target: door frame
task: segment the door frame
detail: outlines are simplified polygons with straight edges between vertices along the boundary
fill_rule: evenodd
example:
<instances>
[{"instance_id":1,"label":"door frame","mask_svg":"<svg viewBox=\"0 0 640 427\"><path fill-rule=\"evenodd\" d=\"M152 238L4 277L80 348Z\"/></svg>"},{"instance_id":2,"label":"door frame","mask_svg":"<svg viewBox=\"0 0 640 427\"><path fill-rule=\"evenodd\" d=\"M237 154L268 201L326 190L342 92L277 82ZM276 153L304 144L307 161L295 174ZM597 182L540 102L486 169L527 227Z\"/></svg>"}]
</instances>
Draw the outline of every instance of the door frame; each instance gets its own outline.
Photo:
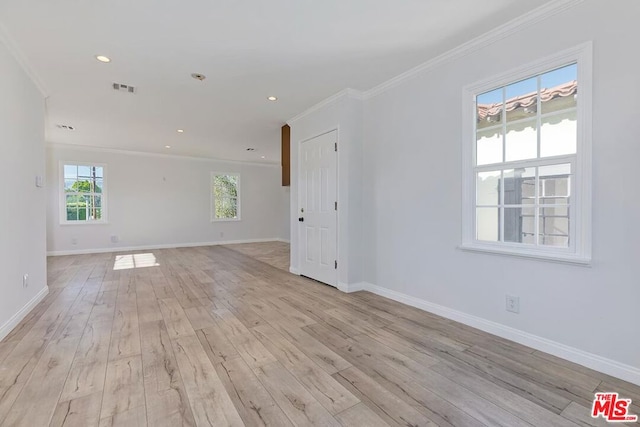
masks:
<instances>
[{"instance_id":1,"label":"door frame","mask_svg":"<svg viewBox=\"0 0 640 427\"><path fill-rule=\"evenodd\" d=\"M296 215L300 215L301 188L302 144L318 137L336 131L336 143L340 143L340 128L338 124L326 130L309 137L302 139L297 142L297 196L298 206L296 206ZM341 222L339 214L340 210L336 210L336 260L338 263L335 273L334 283L328 284L334 287L338 288L339 280L339 273L341 266L340 258L341 236L339 231ZM341 187L340 182L340 148L336 152L336 201L340 201L340 191ZM297 220L297 216L291 219L297 223L298 249L297 257L299 269L301 269L302 263L302 256L303 252L301 243L302 230ZM338 206L342 205L338 202Z\"/></svg>"}]
</instances>

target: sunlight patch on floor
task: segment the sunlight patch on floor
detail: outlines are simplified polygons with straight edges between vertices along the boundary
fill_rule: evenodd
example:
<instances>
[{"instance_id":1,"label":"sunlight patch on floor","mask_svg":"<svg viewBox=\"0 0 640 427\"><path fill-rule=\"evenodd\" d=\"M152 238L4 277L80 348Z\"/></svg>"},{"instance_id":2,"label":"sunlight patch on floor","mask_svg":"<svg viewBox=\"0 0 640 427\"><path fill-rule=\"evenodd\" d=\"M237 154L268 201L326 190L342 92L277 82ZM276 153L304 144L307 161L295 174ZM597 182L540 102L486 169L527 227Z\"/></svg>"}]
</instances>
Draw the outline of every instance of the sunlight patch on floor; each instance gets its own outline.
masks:
<instances>
[{"instance_id":1,"label":"sunlight patch on floor","mask_svg":"<svg viewBox=\"0 0 640 427\"><path fill-rule=\"evenodd\" d=\"M157 263L155 255L152 253L144 253L142 254L136 254L120 255L116 256L114 265L113 270L120 270L140 268L152 267L161 265Z\"/></svg>"}]
</instances>

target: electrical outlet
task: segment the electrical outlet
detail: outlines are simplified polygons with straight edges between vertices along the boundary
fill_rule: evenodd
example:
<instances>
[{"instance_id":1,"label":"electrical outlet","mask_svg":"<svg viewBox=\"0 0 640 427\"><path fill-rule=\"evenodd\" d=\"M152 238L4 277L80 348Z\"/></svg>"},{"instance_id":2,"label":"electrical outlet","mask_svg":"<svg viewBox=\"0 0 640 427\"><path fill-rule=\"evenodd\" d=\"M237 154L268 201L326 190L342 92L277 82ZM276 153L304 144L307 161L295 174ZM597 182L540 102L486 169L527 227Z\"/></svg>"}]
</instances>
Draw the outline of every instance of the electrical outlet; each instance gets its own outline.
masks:
<instances>
[{"instance_id":1,"label":"electrical outlet","mask_svg":"<svg viewBox=\"0 0 640 427\"><path fill-rule=\"evenodd\" d=\"M75 237L71 239L71 244L73 245L77 245L78 242L77 237L76 239Z\"/></svg>"},{"instance_id":2,"label":"electrical outlet","mask_svg":"<svg viewBox=\"0 0 640 427\"><path fill-rule=\"evenodd\" d=\"M27 288L28 287L28 283L29 275L25 273L23 276L23 282L22 284L23 288Z\"/></svg>"},{"instance_id":3,"label":"electrical outlet","mask_svg":"<svg viewBox=\"0 0 640 427\"><path fill-rule=\"evenodd\" d=\"M519 297L516 296L506 295L506 310L510 312L517 313L519 313Z\"/></svg>"},{"instance_id":4,"label":"electrical outlet","mask_svg":"<svg viewBox=\"0 0 640 427\"><path fill-rule=\"evenodd\" d=\"M110 238L111 243L118 243L119 241L119 237L116 235L112 235Z\"/></svg>"},{"instance_id":5,"label":"electrical outlet","mask_svg":"<svg viewBox=\"0 0 640 427\"><path fill-rule=\"evenodd\" d=\"M221 231L220 233L220 237L223 238L224 236L224 232Z\"/></svg>"}]
</instances>

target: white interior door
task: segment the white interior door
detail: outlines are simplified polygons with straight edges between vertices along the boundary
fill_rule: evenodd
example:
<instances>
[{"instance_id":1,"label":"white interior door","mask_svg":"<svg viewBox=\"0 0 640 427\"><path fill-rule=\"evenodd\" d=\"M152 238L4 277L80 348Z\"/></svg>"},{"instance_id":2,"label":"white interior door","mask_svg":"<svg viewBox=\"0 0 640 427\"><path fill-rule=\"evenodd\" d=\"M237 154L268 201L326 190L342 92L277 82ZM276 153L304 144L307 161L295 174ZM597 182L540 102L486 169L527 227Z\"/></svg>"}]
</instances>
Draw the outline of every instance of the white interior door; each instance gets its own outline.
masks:
<instances>
[{"instance_id":1,"label":"white interior door","mask_svg":"<svg viewBox=\"0 0 640 427\"><path fill-rule=\"evenodd\" d=\"M333 286L337 285L337 167L337 131L333 131L301 143L300 150L299 206L298 211L300 246L302 252L300 258L300 271L303 275Z\"/></svg>"}]
</instances>

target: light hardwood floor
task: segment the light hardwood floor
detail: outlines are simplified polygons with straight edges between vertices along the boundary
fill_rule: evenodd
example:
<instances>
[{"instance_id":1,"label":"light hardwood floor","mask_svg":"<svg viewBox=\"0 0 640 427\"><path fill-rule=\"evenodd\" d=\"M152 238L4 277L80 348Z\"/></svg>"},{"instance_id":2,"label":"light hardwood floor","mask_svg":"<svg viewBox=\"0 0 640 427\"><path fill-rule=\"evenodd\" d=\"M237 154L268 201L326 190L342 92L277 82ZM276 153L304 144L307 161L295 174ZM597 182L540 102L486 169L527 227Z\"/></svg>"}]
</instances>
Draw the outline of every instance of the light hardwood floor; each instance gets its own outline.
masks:
<instances>
[{"instance_id":1,"label":"light hardwood floor","mask_svg":"<svg viewBox=\"0 0 640 427\"><path fill-rule=\"evenodd\" d=\"M275 267L288 272L290 263L290 244L283 242L260 242L256 243L252 243L228 245L224 246Z\"/></svg>"},{"instance_id":2,"label":"light hardwood floor","mask_svg":"<svg viewBox=\"0 0 640 427\"><path fill-rule=\"evenodd\" d=\"M0 423L7 426L234 426L238 425L401 426L571 426L606 425L588 417L594 391L616 391L634 400L633 412L640 413L640 388L630 384L442 318L365 292L346 295L332 288L293 275L234 250L223 247L206 247L121 254L101 254L49 258L49 295L0 345Z\"/></svg>"}]
</instances>

